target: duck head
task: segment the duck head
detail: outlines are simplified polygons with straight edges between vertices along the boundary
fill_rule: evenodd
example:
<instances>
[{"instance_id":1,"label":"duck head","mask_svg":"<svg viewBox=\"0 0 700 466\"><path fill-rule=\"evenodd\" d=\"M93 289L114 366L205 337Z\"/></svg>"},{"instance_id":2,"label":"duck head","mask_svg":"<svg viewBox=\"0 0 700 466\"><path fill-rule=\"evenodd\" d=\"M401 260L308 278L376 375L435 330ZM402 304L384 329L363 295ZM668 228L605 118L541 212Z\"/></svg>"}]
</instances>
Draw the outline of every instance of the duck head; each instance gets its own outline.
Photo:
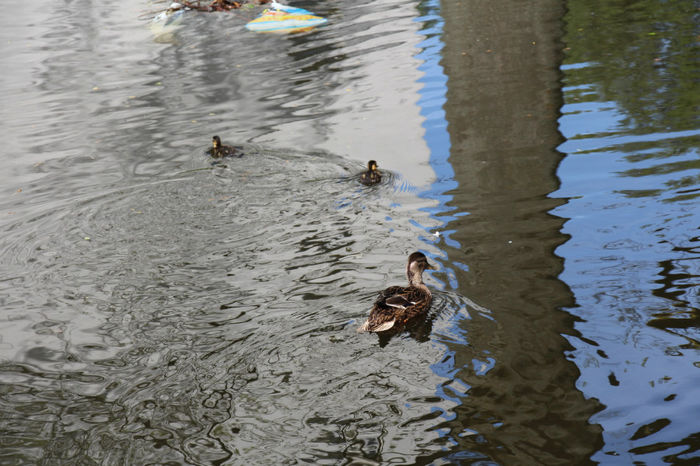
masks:
<instances>
[{"instance_id":1,"label":"duck head","mask_svg":"<svg viewBox=\"0 0 700 466\"><path fill-rule=\"evenodd\" d=\"M222 146L219 136L214 135L212 139L212 144L214 149L218 149Z\"/></svg>"},{"instance_id":2,"label":"duck head","mask_svg":"<svg viewBox=\"0 0 700 466\"><path fill-rule=\"evenodd\" d=\"M420 252L414 252L409 256L406 271L407 276L409 283L413 285L418 284L422 284L422 274L425 269L435 269L435 267L429 263L425 255Z\"/></svg>"},{"instance_id":3,"label":"duck head","mask_svg":"<svg viewBox=\"0 0 700 466\"><path fill-rule=\"evenodd\" d=\"M370 160L368 163L368 167L369 171L376 171L378 168L377 162L374 160Z\"/></svg>"}]
</instances>

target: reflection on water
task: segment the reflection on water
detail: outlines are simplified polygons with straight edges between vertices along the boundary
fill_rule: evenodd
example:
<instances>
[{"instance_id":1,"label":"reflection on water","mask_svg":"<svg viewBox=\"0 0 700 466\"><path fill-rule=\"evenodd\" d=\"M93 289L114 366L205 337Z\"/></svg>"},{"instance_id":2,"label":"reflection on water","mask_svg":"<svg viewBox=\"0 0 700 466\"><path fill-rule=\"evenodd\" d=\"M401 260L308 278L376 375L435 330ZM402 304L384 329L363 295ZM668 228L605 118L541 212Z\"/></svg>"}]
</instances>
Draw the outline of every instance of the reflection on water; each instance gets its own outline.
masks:
<instances>
[{"instance_id":1,"label":"reflection on water","mask_svg":"<svg viewBox=\"0 0 700 466\"><path fill-rule=\"evenodd\" d=\"M451 198L438 216L447 220L445 250L453 269L459 291L492 310L493 327L474 332L472 322L458 320L454 327L468 334L469 347L481 349L482 355L470 355L459 340L446 342L449 356L440 367L441 372L459 384L446 393L461 401L454 417L442 425L452 432L451 459L466 462L470 458L494 459L500 464L585 464L602 443L599 426L590 424L588 420L601 406L593 400L587 400L575 386L580 372L564 355L570 348L562 334L572 335L572 318L560 308L574 304L569 288L555 277L562 271L562 260L552 252L567 239L560 232L563 222L547 212L562 203L546 196L559 185L554 171L562 156L555 148L562 141L556 125L557 110L562 102L558 91L557 42L560 32L561 5L556 2L538 2L513 8L507 2L464 4L449 4L445 11L445 49L443 63L448 78L445 108L451 145L450 162L459 185L448 192ZM504 23L494 25L491 19L496 10ZM468 424L469 432L459 432Z\"/></svg>"},{"instance_id":2,"label":"reflection on water","mask_svg":"<svg viewBox=\"0 0 700 466\"><path fill-rule=\"evenodd\" d=\"M605 445L593 459L604 463L616 458L625 463L693 462L698 456L697 398L700 339L698 313L698 228L700 224L697 202L700 190L697 113L698 100L693 75L697 27L692 4L680 2L613 2L571 1L567 21L563 116L559 122L567 141L559 148L568 154L558 169L563 186L554 195L569 199L555 213L569 219L563 229L572 238L556 251L566 259L562 278L572 287L577 305L567 310L581 319L575 327L586 339L572 339L574 359L583 372L579 384L586 395L598 398L607 408L591 419L604 427Z\"/></svg>"},{"instance_id":3,"label":"reflection on water","mask_svg":"<svg viewBox=\"0 0 700 466\"><path fill-rule=\"evenodd\" d=\"M667 4L622 19L614 5L571 4L566 14L559 2L372 2L299 4L329 19L328 27L293 36L258 36L241 29L257 10L231 15L195 14L165 41L156 40L138 16L146 6L138 0L115 3L54 4L42 10L18 3L15 16L0 17L4 92L0 112L4 138L0 232L0 319L0 462L11 464L268 464L287 463L578 464L618 458L652 462L691 459L696 450L697 346L697 148L686 71L690 25L684 7ZM426 323L387 341L355 333L380 289L404 280L405 255L419 248L439 267L425 276L435 300ZM244 149L245 157L213 164L204 154L214 134ZM609 70L627 59L638 70L654 73L634 92ZM355 177L372 158L388 173L381 185L365 187ZM630 43L613 61L609 43ZM560 55L561 17L566 18L565 55ZM599 35L635 31L630 41Z\"/></svg>"},{"instance_id":4,"label":"reflection on water","mask_svg":"<svg viewBox=\"0 0 700 466\"><path fill-rule=\"evenodd\" d=\"M2 402L7 421L3 427L7 458L71 460L88 459L144 464L149 461L216 461L235 456L253 463L299 459L298 444L316 445L300 457L310 459L336 455L381 457L381 439L398 441L425 423L422 419L435 405L430 365L438 356L429 347L416 354L413 339L396 338L385 352L377 353L375 338L357 336L356 327L368 311L378 287L387 277L402 278L404 255L387 253L416 247L414 226L404 220L414 216L413 194L396 190L390 182L367 189L347 174L359 168L327 154L303 155L257 151L251 146L244 157L208 169L190 171L148 183L112 188L96 197L75 201L15 224L12 238L3 242L3 252L15 265L4 272L4 291L13 297L6 305L13 315L3 335L2 376L5 386ZM436 327L467 306L455 295L436 299ZM394 454L411 456L429 446L436 436L427 435L422 445L407 444ZM52 431L49 442L37 450L27 449L27 441ZM391 236L386 234L386 224L395 225ZM205 167L207 158L194 156Z\"/></svg>"}]
</instances>

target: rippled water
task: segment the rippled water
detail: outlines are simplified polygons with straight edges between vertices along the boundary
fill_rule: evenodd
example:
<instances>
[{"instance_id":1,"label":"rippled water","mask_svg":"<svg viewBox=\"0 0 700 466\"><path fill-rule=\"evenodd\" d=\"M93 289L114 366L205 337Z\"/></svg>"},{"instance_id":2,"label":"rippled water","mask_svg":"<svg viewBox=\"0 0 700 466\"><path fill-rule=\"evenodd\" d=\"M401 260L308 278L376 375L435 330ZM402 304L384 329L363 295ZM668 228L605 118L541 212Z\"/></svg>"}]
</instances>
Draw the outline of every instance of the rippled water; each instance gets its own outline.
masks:
<instances>
[{"instance_id":1,"label":"rippled water","mask_svg":"<svg viewBox=\"0 0 700 466\"><path fill-rule=\"evenodd\" d=\"M700 393L700 321L698 312L700 303L700 208L700 135L697 116L698 92L691 87L692 38L696 31L691 4L640 4L630 11L615 1L606 12L605 28L595 40L603 44L618 44L616 48L595 46L583 32L596 27L586 1L572 5L566 37L569 47L563 68L565 101L559 126L567 141L559 148L568 154L558 169L563 185L554 195L569 198L556 214L570 219L562 230L572 238L556 251L567 259L562 279L572 288L578 305L567 310L582 320L575 327L586 337L575 343L574 361L583 368L579 386L607 407L590 420L604 426L605 447L592 458L604 464L620 457L629 462L691 464L700 460L697 416L700 408L694 401Z\"/></svg>"},{"instance_id":2,"label":"rippled water","mask_svg":"<svg viewBox=\"0 0 700 466\"><path fill-rule=\"evenodd\" d=\"M4 93L0 97L0 120L4 135L0 237L0 439L1 464L570 464L691 463L698 459L698 208L697 92L692 90L693 15L685 5L577 2L559 3L369 2L296 4L329 18L328 26L292 36L255 35L242 28L260 9L245 9L233 14L191 14L180 28L155 36L141 15L160 6L131 0L117 4L63 3L41 9L21 3L0 20ZM405 257L419 248L439 267L425 278L436 297L425 323L391 339L355 333L380 288L404 282ZM244 148L244 157L213 163L204 153L213 135ZM372 157L387 174L379 186L363 187L355 176Z\"/></svg>"},{"instance_id":3,"label":"rippled water","mask_svg":"<svg viewBox=\"0 0 700 466\"><path fill-rule=\"evenodd\" d=\"M31 418L14 418L11 445L25 452L26 442L49 427L56 438L45 446L47 456L66 459L127 441L118 457L98 457L110 461L185 460L222 459L237 451L251 461L281 461L297 457L296 444L329 442L316 426L330 424L344 428L332 434L358 442L358 452L365 436L377 435L376 429L362 426L363 413L390 409L404 396L418 405L400 418L410 419L421 412L432 389L384 380L393 371L399 381L409 376L392 352L379 357L371 339L356 336L354 321L364 315L375 291L361 286L390 278L402 265L380 251L391 250L398 241L414 242L410 224L385 235L389 217L405 218L407 209L384 199L401 195L388 183L368 190L346 174L347 163L326 154L304 155L247 149L245 157L223 166L180 173L159 180L103 191L100 195L57 206L28 218L11 231L15 241L5 241L2 247L13 263L5 282L13 285L11 308L33 312L13 315L4 328L4 354L15 362L4 366L4 379L12 382L4 398L8 412L31 411ZM446 295L437 308L445 307L445 319L461 305L458 297ZM413 377L424 379L434 351L417 365ZM321 446L306 454L309 458L336 450ZM38 403L31 392L37 389L48 402Z\"/></svg>"}]
</instances>

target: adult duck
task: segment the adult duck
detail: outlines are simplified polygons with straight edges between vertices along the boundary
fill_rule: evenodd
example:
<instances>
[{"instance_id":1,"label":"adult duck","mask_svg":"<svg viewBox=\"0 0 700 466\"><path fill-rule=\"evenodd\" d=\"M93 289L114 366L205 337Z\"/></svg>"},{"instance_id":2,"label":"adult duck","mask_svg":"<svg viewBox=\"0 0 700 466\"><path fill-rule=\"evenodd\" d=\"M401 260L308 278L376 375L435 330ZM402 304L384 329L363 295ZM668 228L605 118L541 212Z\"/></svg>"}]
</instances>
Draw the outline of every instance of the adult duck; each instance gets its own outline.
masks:
<instances>
[{"instance_id":1,"label":"adult duck","mask_svg":"<svg viewBox=\"0 0 700 466\"><path fill-rule=\"evenodd\" d=\"M367 321L358 328L358 332L384 332L390 330L397 330L416 318L426 313L430 308L432 297L430 290L423 282L422 275L425 269L434 269L423 253L415 252L409 256L406 271L409 285L405 287L399 286L393 286L381 291L373 306Z\"/></svg>"}]
</instances>

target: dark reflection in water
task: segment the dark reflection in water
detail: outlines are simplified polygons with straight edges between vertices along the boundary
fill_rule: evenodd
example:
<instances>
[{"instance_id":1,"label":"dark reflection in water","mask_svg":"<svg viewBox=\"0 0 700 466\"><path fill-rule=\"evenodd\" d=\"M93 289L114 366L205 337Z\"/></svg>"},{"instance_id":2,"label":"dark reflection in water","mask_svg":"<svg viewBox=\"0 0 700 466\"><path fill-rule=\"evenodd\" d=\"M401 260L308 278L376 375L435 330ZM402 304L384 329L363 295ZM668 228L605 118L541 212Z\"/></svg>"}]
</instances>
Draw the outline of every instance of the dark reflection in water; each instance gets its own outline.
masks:
<instances>
[{"instance_id":1,"label":"dark reflection in water","mask_svg":"<svg viewBox=\"0 0 700 466\"><path fill-rule=\"evenodd\" d=\"M448 338L441 339L449 350L445 360L435 368L450 379L440 386L444 395L460 400L453 417L440 424L451 440L449 457L458 462L490 458L502 464L584 464L602 444L601 428L588 420L601 406L593 400L587 400L575 385L580 372L565 356L571 347L561 334L574 335L574 319L560 308L573 305L573 297L567 285L557 279L563 263L553 252L567 237L559 232L564 221L547 213L562 202L546 197L559 186L555 172L562 155L554 149L563 141L555 123L561 100L558 69L562 6L558 1L525 4L508 2L462 4L453 1L443 4L445 46L442 63L448 77L445 110L451 144L450 162L460 186L452 191L443 216L447 220L444 250L453 266L459 291L492 310L493 325L477 328L469 320L455 321L455 331L468 332L468 347ZM500 21L491 21L495 13Z\"/></svg>"},{"instance_id":2,"label":"dark reflection in water","mask_svg":"<svg viewBox=\"0 0 700 466\"><path fill-rule=\"evenodd\" d=\"M682 349L700 349L700 337L697 333L697 329L700 328L700 309L693 293L697 287L700 280L700 270L697 270L697 258L684 259L665 260L658 263L661 269L659 273L660 277L656 282L660 287L651 291L654 295L673 303L675 309L654 313L653 318L647 322L648 325L680 335L687 339L687 344L680 345ZM698 255L700 246L687 248L677 248L677 250ZM690 242L700 242L700 237L691 238Z\"/></svg>"},{"instance_id":3,"label":"dark reflection in water","mask_svg":"<svg viewBox=\"0 0 700 466\"><path fill-rule=\"evenodd\" d=\"M646 135L652 133L697 130L698 119L697 106L700 102L694 83L697 70L693 65L697 55L697 6L691 2L638 1L632 3L625 1L572 0L568 4L567 21L569 29L566 39L567 63L587 64L567 77L567 85L571 87L570 96L581 102L612 101L622 108L620 132L611 127L602 127L602 134L629 134ZM697 147L690 138L673 138L672 145L678 154ZM662 141L655 141L646 147L652 149ZM595 85L596 93L585 92ZM596 136L581 134L575 138Z\"/></svg>"}]
</instances>

